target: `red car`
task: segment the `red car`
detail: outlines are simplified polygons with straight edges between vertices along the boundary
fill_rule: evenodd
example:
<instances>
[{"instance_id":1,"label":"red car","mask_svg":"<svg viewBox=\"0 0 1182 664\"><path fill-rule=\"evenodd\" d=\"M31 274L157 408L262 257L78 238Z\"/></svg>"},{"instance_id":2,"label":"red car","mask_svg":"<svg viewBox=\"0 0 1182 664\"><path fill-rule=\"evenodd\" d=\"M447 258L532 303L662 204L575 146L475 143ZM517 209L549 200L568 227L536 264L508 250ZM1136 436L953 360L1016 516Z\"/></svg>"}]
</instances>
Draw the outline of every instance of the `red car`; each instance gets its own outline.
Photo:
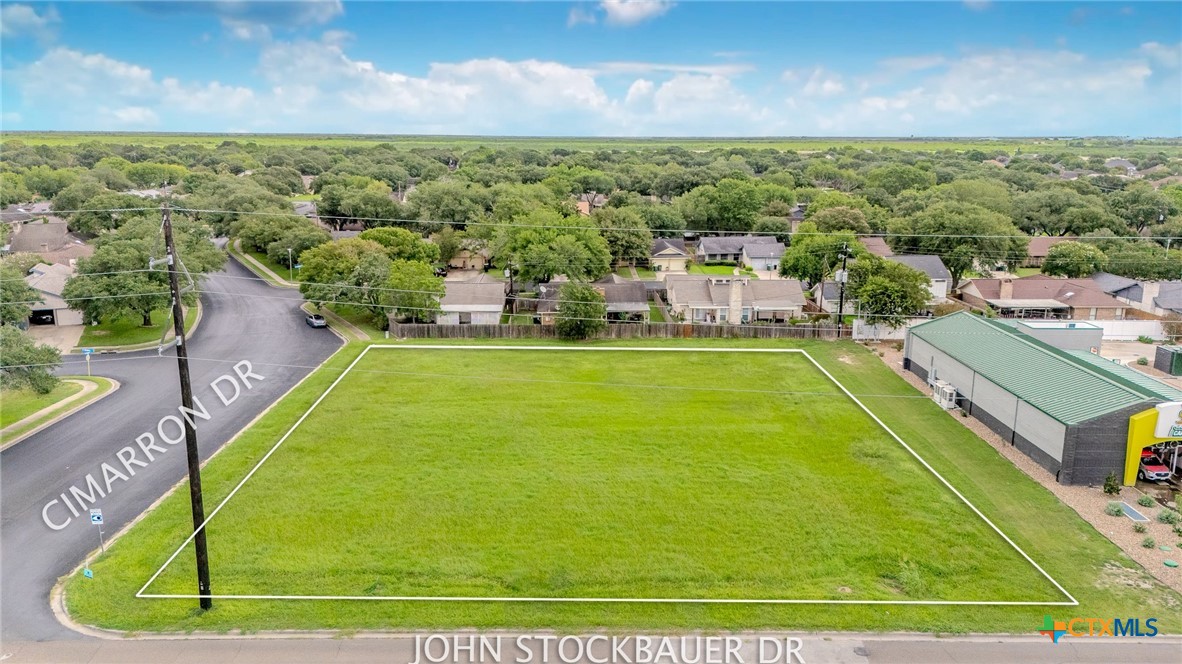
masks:
<instances>
[{"instance_id":1,"label":"red car","mask_svg":"<svg viewBox=\"0 0 1182 664\"><path fill-rule=\"evenodd\" d=\"M1171 475L1170 469L1153 453L1148 450L1142 450L1140 463L1138 471L1138 478L1142 480L1150 480L1154 481L1163 480L1168 480Z\"/></svg>"}]
</instances>

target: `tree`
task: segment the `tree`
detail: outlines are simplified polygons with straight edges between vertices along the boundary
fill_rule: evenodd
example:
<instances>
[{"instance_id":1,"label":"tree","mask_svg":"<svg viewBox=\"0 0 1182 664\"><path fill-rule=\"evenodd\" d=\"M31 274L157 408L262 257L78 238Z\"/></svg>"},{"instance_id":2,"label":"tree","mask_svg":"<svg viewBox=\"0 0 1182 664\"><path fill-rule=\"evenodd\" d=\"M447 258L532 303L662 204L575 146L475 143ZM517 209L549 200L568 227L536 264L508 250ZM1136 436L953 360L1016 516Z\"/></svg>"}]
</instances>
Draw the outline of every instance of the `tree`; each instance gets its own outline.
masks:
<instances>
[{"instance_id":1,"label":"tree","mask_svg":"<svg viewBox=\"0 0 1182 664\"><path fill-rule=\"evenodd\" d=\"M787 244L791 238L791 222L786 219L778 217L762 217L756 221L752 229L755 234L769 234L774 236L777 241Z\"/></svg>"},{"instance_id":2,"label":"tree","mask_svg":"<svg viewBox=\"0 0 1182 664\"><path fill-rule=\"evenodd\" d=\"M593 213L592 218L599 226L601 235L606 241L613 260L617 263L633 263L647 258L651 249L653 234L647 229L644 221L638 212L631 208L603 208Z\"/></svg>"},{"instance_id":3,"label":"tree","mask_svg":"<svg viewBox=\"0 0 1182 664\"><path fill-rule=\"evenodd\" d=\"M596 335L607 328L606 316L607 312L604 297L591 286L571 282L565 285L559 291L559 303L555 319L555 327L560 338L568 340L584 340Z\"/></svg>"},{"instance_id":4,"label":"tree","mask_svg":"<svg viewBox=\"0 0 1182 664\"><path fill-rule=\"evenodd\" d=\"M24 173L24 184L28 189L44 198L51 199L64 189L78 180L79 176L76 171L68 169L54 169L47 166L35 166Z\"/></svg>"},{"instance_id":5,"label":"tree","mask_svg":"<svg viewBox=\"0 0 1182 664\"><path fill-rule=\"evenodd\" d=\"M716 185L704 185L696 188L675 200L675 204L690 227L694 230L700 230L720 232L749 232L763 204L756 186L750 182L732 179L724 179Z\"/></svg>"},{"instance_id":6,"label":"tree","mask_svg":"<svg viewBox=\"0 0 1182 664\"><path fill-rule=\"evenodd\" d=\"M852 254L864 251L852 233L823 234L819 232L815 224L811 222L803 222L799 227L781 261L780 274L784 276L803 280L810 284L816 284L829 276L840 264L842 251L847 250Z\"/></svg>"},{"instance_id":7,"label":"tree","mask_svg":"<svg viewBox=\"0 0 1182 664\"><path fill-rule=\"evenodd\" d=\"M686 228L685 220L673 205L654 204L640 206L637 211L656 237L680 237Z\"/></svg>"},{"instance_id":8,"label":"tree","mask_svg":"<svg viewBox=\"0 0 1182 664\"><path fill-rule=\"evenodd\" d=\"M282 265L289 267L289 257L297 263L303 252L331 241L331 237L329 233L313 223L309 222L294 226L281 234L266 247L268 258Z\"/></svg>"},{"instance_id":9,"label":"tree","mask_svg":"<svg viewBox=\"0 0 1182 664\"><path fill-rule=\"evenodd\" d=\"M971 264L965 265L967 256L990 264L1013 263L1025 257L1029 238L1014 226L1006 216L974 204L951 201L940 201L904 219L892 223L887 240L896 252L936 254L941 257L951 274L953 283L957 283Z\"/></svg>"},{"instance_id":10,"label":"tree","mask_svg":"<svg viewBox=\"0 0 1182 664\"><path fill-rule=\"evenodd\" d=\"M1111 212L1126 222L1133 231L1139 233L1149 226L1159 223L1168 217L1179 212L1172 199L1153 190L1149 185L1139 183L1129 186L1123 191L1115 192L1108 196L1108 205Z\"/></svg>"},{"instance_id":11,"label":"tree","mask_svg":"<svg viewBox=\"0 0 1182 664\"><path fill-rule=\"evenodd\" d=\"M446 264L459 253L463 247L463 241L466 235L461 231L456 231L452 226L446 226L432 236L433 243L439 248L439 259Z\"/></svg>"},{"instance_id":12,"label":"tree","mask_svg":"<svg viewBox=\"0 0 1182 664\"><path fill-rule=\"evenodd\" d=\"M444 279L435 276L432 267L424 262L397 260L392 263L381 301L397 315L409 318L413 321L423 321L430 322L440 310L439 299L444 293Z\"/></svg>"},{"instance_id":13,"label":"tree","mask_svg":"<svg viewBox=\"0 0 1182 664\"><path fill-rule=\"evenodd\" d=\"M33 193L26 187L24 177L18 174L9 172L0 173L0 206L7 206L30 201L33 197Z\"/></svg>"},{"instance_id":14,"label":"tree","mask_svg":"<svg viewBox=\"0 0 1182 664\"><path fill-rule=\"evenodd\" d=\"M27 322L32 310L28 303L38 301L41 296L25 282L24 275L15 267L5 263L0 264L0 325L17 325Z\"/></svg>"},{"instance_id":15,"label":"tree","mask_svg":"<svg viewBox=\"0 0 1182 664\"><path fill-rule=\"evenodd\" d=\"M1034 235L1044 234L1056 236L1062 236L1070 234L1079 235L1092 231L1099 225L1103 224L1104 211L1102 202L1097 197L1085 197L1070 189L1056 186L1052 188L1023 193L1015 197L1013 204L1013 218L1016 225L1027 233Z\"/></svg>"},{"instance_id":16,"label":"tree","mask_svg":"<svg viewBox=\"0 0 1182 664\"><path fill-rule=\"evenodd\" d=\"M936 177L934 172L903 164L891 164L873 169L867 173L866 179L868 187L878 187L883 189L893 196L896 196L903 191L909 189L924 190L936 185Z\"/></svg>"},{"instance_id":17,"label":"tree","mask_svg":"<svg viewBox=\"0 0 1182 664\"><path fill-rule=\"evenodd\" d=\"M811 217L811 221L816 224L821 232L830 233L846 231L861 235L869 234L871 230L862 211L855 208L845 207L832 207L824 209Z\"/></svg>"},{"instance_id":18,"label":"tree","mask_svg":"<svg viewBox=\"0 0 1182 664\"><path fill-rule=\"evenodd\" d=\"M80 209L86 210L72 215L69 224L70 228L77 232L93 235L118 228L129 219L150 215L158 217L158 213L134 209L149 207L149 202L133 195L110 192L103 192L85 201Z\"/></svg>"},{"instance_id":19,"label":"tree","mask_svg":"<svg viewBox=\"0 0 1182 664\"><path fill-rule=\"evenodd\" d=\"M1104 270L1108 260L1106 255L1097 247L1091 244L1071 241L1064 241L1050 247L1041 270L1043 274L1076 278L1087 277L1096 272Z\"/></svg>"},{"instance_id":20,"label":"tree","mask_svg":"<svg viewBox=\"0 0 1182 664\"><path fill-rule=\"evenodd\" d=\"M300 291L311 302L351 301L350 297L343 297L356 285L355 278L361 275L356 270L366 256L376 256L389 264L386 248L374 241L356 237L329 242L305 251L300 257L302 263ZM370 260L368 264L371 269L381 262Z\"/></svg>"},{"instance_id":21,"label":"tree","mask_svg":"<svg viewBox=\"0 0 1182 664\"><path fill-rule=\"evenodd\" d=\"M513 224L498 228L492 245L493 257L498 268L511 267L525 281L544 282L561 273L575 280L593 281L610 272L611 255L607 242L591 224L591 219L580 217L564 217L551 209L537 209L524 216L515 218Z\"/></svg>"},{"instance_id":22,"label":"tree","mask_svg":"<svg viewBox=\"0 0 1182 664\"><path fill-rule=\"evenodd\" d=\"M402 228L385 227L369 229L359 234L360 238L374 241L385 247L388 257L393 260L416 261L426 263L433 263L440 260L440 249L437 245L424 241L420 235Z\"/></svg>"},{"instance_id":23,"label":"tree","mask_svg":"<svg viewBox=\"0 0 1182 664\"><path fill-rule=\"evenodd\" d=\"M890 326L896 328L905 323L908 318L923 310L929 297L929 292L926 285L929 281L925 274L910 270L919 276L911 275L911 279L900 279L898 275L890 276L875 274L869 277L856 289L852 291L852 296L859 302L859 310L862 315L870 318L872 323Z\"/></svg>"},{"instance_id":24,"label":"tree","mask_svg":"<svg viewBox=\"0 0 1182 664\"><path fill-rule=\"evenodd\" d=\"M61 363L60 351L50 345L39 345L29 336L11 325L0 325L0 387L7 389L29 388L39 394L47 394L57 386L59 379L52 373Z\"/></svg>"},{"instance_id":25,"label":"tree","mask_svg":"<svg viewBox=\"0 0 1182 664\"><path fill-rule=\"evenodd\" d=\"M160 187L170 184L174 185L181 182L188 173L188 169L181 165L143 162L129 165L124 172L128 179L141 188Z\"/></svg>"}]
</instances>

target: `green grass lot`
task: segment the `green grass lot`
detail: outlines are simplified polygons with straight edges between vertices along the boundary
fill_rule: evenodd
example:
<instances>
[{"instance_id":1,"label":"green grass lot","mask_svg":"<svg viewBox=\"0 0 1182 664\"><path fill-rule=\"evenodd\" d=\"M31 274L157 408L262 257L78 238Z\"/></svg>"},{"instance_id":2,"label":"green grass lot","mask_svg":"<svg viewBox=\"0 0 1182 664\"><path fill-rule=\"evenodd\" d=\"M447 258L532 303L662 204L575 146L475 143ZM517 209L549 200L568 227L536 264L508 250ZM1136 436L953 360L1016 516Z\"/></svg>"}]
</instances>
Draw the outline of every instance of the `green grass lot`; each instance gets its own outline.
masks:
<instances>
[{"instance_id":1,"label":"green grass lot","mask_svg":"<svg viewBox=\"0 0 1182 664\"><path fill-rule=\"evenodd\" d=\"M76 383L62 382L49 393L42 395L30 389L6 389L0 390L0 428L4 428L42 409L50 406L80 391L83 387Z\"/></svg>"},{"instance_id":2,"label":"green grass lot","mask_svg":"<svg viewBox=\"0 0 1182 664\"><path fill-rule=\"evenodd\" d=\"M655 322L657 323L666 322L664 309L656 304L649 302L650 322Z\"/></svg>"},{"instance_id":3,"label":"green grass lot","mask_svg":"<svg viewBox=\"0 0 1182 664\"><path fill-rule=\"evenodd\" d=\"M0 428L7 427L52 404L58 403L81 390L81 385L63 382L47 395L39 396L27 390L0 390ZM114 382L106 378L79 376L63 376L63 378L90 382L98 385L97 389L84 396L59 407L42 416L20 426L0 437L0 444L6 443L41 425L68 410L77 409L109 392L114 386Z\"/></svg>"},{"instance_id":4,"label":"green grass lot","mask_svg":"<svg viewBox=\"0 0 1182 664\"><path fill-rule=\"evenodd\" d=\"M151 133L123 132L26 132L4 131L3 140L18 140L30 145L73 145L93 141L109 143L160 146L180 144L215 147L226 141L263 146L293 145L302 146L315 145L340 147L367 146L386 143L402 149L421 148L443 148L474 149L479 147L500 148L512 147L545 150L560 148L591 151L602 149L656 149L679 146L690 151L737 147L805 151L819 151L847 146L862 149L893 149L911 151L967 150L971 149L1037 152L1050 150L1090 154L1098 153L1118 155L1137 150L1148 152L1162 151L1173 156L1182 155L1182 146L1176 142L1148 140L1121 146L1095 145L1085 139L1083 147L1073 147L1063 140L1032 138L1007 138L999 139L944 137L916 139L845 137L686 138L521 137L397 135L238 134Z\"/></svg>"},{"instance_id":5,"label":"green grass lot","mask_svg":"<svg viewBox=\"0 0 1182 664\"><path fill-rule=\"evenodd\" d=\"M532 314L502 314L501 320L501 324L522 325L532 325L534 320Z\"/></svg>"},{"instance_id":6,"label":"green grass lot","mask_svg":"<svg viewBox=\"0 0 1182 664\"><path fill-rule=\"evenodd\" d=\"M737 266L721 265L705 265L697 263L690 263L688 269L688 274L723 275L733 275Z\"/></svg>"},{"instance_id":7,"label":"green grass lot","mask_svg":"<svg viewBox=\"0 0 1182 664\"><path fill-rule=\"evenodd\" d=\"M291 201L318 201L322 198L319 194L311 193L306 193L302 194L291 196Z\"/></svg>"},{"instance_id":8,"label":"green grass lot","mask_svg":"<svg viewBox=\"0 0 1182 664\"><path fill-rule=\"evenodd\" d=\"M265 251L246 251L244 248L244 253L249 255L277 274L284 280L288 280L289 271L289 267L271 259ZM299 271L292 268L290 271L293 280L299 281Z\"/></svg>"},{"instance_id":9,"label":"green grass lot","mask_svg":"<svg viewBox=\"0 0 1182 664\"><path fill-rule=\"evenodd\" d=\"M1014 270L1014 273L1020 277L1024 277L1029 276L1040 274L1041 272L1040 268L1036 267L1019 267Z\"/></svg>"},{"instance_id":10,"label":"green grass lot","mask_svg":"<svg viewBox=\"0 0 1182 664\"><path fill-rule=\"evenodd\" d=\"M740 597L1059 600L1054 588L798 355L402 351L374 350L367 356L211 522L209 533L214 593L409 595ZM777 346L806 348L1081 601L1081 607L646 604L255 600L216 599L213 611L201 613L191 599L136 599L135 594L191 530L187 491L182 486L91 564L93 580L76 573L66 583L68 610L82 623L133 631L506 628L515 629L760 629L1034 633L1046 615L1155 616L1163 632L1179 633L1181 597L1157 583L1080 518L865 350L850 343L799 342ZM350 344L205 467L206 507L216 506L364 348ZM184 550L147 592L193 593L192 551ZM694 347L770 347L752 340L678 340L675 345ZM656 339L598 345L653 346Z\"/></svg>"},{"instance_id":11,"label":"green grass lot","mask_svg":"<svg viewBox=\"0 0 1182 664\"><path fill-rule=\"evenodd\" d=\"M370 312L352 305L340 304L332 304L327 306L335 313L364 332L372 339L379 339L384 338L384 333L373 323L373 314Z\"/></svg>"},{"instance_id":12,"label":"green grass lot","mask_svg":"<svg viewBox=\"0 0 1182 664\"><path fill-rule=\"evenodd\" d=\"M152 312L151 318L153 325L148 327L142 326L142 319L138 316L108 320L96 326L86 326L78 343L78 347L110 347L136 345L159 341L166 324L171 331L173 323L165 310ZM185 315L185 326L186 332L191 329L197 317L198 307L189 307Z\"/></svg>"}]
</instances>

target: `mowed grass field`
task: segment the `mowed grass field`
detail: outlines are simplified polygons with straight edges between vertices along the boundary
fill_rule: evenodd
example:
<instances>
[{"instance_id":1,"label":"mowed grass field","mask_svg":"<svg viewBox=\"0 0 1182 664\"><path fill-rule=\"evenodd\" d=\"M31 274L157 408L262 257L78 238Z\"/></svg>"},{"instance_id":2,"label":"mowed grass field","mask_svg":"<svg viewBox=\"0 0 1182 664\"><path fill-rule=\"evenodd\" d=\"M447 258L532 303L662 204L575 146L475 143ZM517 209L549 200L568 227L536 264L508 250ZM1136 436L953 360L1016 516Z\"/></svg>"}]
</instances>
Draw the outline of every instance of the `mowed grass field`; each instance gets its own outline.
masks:
<instances>
[{"instance_id":1,"label":"mowed grass field","mask_svg":"<svg viewBox=\"0 0 1182 664\"><path fill-rule=\"evenodd\" d=\"M1055 588L799 354L373 349L211 522L208 532L215 594L396 596L635 597L1063 601ZM188 503L184 489L166 500L92 565L96 578L68 580L67 605L79 621L128 630L331 628L602 627L725 629L759 628L1023 632L1037 630L1048 607L699 605L273 600L216 600L213 612L194 612L195 600L136 599L133 595L187 535ZM801 343L893 426L1083 602L1071 615L1151 615L1176 632L1179 599L1122 558L1116 548L865 351L851 344ZM208 510L218 503L362 349L348 347L207 466L204 476ZM152 594L193 593L193 551L186 549L146 591ZM692 347L743 346L697 341Z\"/></svg>"},{"instance_id":2,"label":"mowed grass field","mask_svg":"<svg viewBox=\"0 0 1182 664\"><path fill-rule=\"evenodd\" d=\"M226 141L265 146L288 146L362 147L385 143L401 149L424 148L476 149L480 147L549 150L560 148L571 150L626 150L680 147L689 150L702 150L737 148L816 151L845 147L874 150L887 148L907 151L930 152L944 150L1001 149L1011 153L1019 149L1026 151L1048 150L1090 154L1098 153L1118 155L1131 150L1162 151L1175 156L1182 154L1182 146L1172 141L1143 141L1131 146L1096 145L1085 140L1084 147L1069 146L1068 141L1043 138L984 138L962 137L902 138L844 137L541 137L515 136L474 136L307 134L245 134L105 132L25 132L11 131L0 134L0 140L17 140L29 145L67 146L90 142L160 146L179 144L215 147Z\"/></svg>"}]
</instances>

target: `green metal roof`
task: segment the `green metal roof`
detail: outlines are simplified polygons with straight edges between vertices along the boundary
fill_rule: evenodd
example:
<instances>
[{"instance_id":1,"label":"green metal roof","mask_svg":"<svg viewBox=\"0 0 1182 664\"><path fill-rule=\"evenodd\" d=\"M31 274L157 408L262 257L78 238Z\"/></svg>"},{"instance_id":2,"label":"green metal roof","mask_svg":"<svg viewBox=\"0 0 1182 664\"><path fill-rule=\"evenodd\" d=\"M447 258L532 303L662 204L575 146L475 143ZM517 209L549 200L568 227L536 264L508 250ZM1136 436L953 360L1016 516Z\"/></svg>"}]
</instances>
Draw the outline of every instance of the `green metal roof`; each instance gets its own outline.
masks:
<instances>
[{"instance_id":1,"label":"green metal roof","mask_svg":"<svg viewBox=\"0 0 1182 664\"><path fill-rule=\"evenodd\" d=\"M1081 423L1130 406L1182 399L1182 393L1137 372L1085 353L1086 357L1058 349L1021 333L1011 326L963 312L932 320L912 327L910 333L937 348L1056 420L1068 425Z\"/></svg>"}]
</instances>

